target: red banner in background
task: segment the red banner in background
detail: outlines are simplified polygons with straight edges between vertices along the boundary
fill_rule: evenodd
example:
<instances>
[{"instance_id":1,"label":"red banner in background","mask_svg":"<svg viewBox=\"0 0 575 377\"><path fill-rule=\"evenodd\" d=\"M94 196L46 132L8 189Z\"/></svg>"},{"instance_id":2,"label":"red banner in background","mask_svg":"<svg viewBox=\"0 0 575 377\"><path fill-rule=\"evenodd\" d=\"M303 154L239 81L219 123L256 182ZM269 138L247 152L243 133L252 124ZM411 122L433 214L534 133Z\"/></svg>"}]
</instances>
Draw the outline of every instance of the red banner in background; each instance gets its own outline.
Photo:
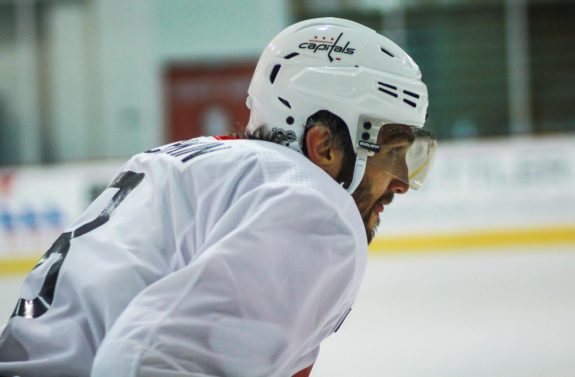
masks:
<instances>
[{"instance_id":1,"label":"red banner in background","mask_svg":"<svg viewBox=\"0 0 575 377\"><path fill-rule=\"evenodd\" d=\"M195 66L175 66L168 68L165 76L166 94L167 122L168 126L166 142L181 140L199 136L212 135L222 135L245 128L249 117L249 111L246 106L247 91L256 63L244 63L235 65Z\"/></svg>"}]
</instances>

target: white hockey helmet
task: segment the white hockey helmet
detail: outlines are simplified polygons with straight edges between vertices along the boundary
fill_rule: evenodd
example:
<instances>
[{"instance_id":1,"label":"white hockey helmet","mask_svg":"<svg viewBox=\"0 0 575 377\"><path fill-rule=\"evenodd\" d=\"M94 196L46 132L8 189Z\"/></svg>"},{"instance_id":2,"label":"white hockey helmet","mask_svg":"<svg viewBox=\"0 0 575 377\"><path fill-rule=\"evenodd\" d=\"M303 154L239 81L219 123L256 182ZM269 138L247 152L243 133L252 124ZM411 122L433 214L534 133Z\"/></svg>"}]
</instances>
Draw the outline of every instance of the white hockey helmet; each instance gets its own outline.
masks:
<instances>
[{"instance_id":1,"label":"white hockey helmet","mask_svg":"<svg viewBox=\"0 0 575 377\"><path fill-rule=\"evenodd\" d=\"M247 129L253 131L262 126L266 128L283 134L283 144L300 152L307 118L319 111L326 110L340 117L347 125L356 156L354 175L348 190L351 194L357 188L363 177L368 156L372 156L380 150L377 139L380 128L389 124L398 124L410 126L413 146L404 154L403 165L407 164L408 174L399 174L400 167L386 167L388 173L407 182L412 188L420 188L433 162L436 143L435 138L422 129L426 118L428 103L427 87L421 80L421 72L413 60L395 43L367 27L351 21L337 18L320 18L302 21L283 30L268 44L259 60L248 90L247 106L251 111Z\"/></svg>"}]
</instances>

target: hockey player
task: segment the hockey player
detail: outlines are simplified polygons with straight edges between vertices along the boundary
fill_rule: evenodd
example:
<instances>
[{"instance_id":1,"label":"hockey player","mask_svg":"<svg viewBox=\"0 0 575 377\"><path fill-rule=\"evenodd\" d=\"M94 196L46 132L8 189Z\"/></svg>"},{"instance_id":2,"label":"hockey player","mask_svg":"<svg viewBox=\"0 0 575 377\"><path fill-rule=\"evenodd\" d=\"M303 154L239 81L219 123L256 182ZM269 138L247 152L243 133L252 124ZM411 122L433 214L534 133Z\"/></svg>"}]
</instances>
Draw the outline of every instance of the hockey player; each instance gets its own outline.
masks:
<instances>
[{"instance_id":1,"label":"hockey player","mask_svg":"<svg viewBox=\"0 0 575 377\"><path fill-rule=\"evenodd\" d=\"M24 282L16 309L0 335L0 375L28 377L233 376L307 376L318 355L320 343L340 326L355 300L365 270L367 249L384 208L396 195L421 186L432 164L436 140L423 128L429 98L418 67L398 45L360 24L336 18L306 20L287 28L273 39L262 54L249 87L247 103L252 113L243 137L205 137L174 143L138 154L124 164L111 184L53 244Z\"/></svg>"}]
</instances>

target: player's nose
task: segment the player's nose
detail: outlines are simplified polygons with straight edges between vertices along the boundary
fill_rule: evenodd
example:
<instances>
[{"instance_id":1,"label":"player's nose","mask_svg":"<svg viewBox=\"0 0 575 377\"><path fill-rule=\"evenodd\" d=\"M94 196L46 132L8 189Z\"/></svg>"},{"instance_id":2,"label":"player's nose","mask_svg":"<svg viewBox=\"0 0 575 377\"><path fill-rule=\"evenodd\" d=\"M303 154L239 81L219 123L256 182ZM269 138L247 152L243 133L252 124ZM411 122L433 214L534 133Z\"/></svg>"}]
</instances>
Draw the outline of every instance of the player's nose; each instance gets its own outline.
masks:
<instances>
[{"instance_id":1,"label":"player's nose","mask_svg":"<svg viewBox=\"0 0 575 377\"><path fill-rule=\"evenodd\" d=\"M409 189L409 184L401 180L394 177L391 181L389 185L389 190L395 194L405 194Z\"/></svg>"}]
</instances>

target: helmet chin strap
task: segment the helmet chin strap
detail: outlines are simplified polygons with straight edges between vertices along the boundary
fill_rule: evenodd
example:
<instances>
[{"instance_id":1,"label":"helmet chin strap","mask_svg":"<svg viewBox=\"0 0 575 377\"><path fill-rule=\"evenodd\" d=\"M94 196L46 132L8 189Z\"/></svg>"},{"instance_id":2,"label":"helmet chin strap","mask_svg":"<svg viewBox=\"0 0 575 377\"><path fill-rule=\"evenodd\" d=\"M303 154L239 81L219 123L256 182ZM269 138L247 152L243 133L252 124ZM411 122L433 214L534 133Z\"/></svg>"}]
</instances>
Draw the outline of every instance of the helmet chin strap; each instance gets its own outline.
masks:
<instances>
[{"instance_id":1,"label":"helmet chin strap","mask_svg":"<svg viewBox=\"0 0 575 377\"><path fill-rule=\"evenodd\" d=\"M350 195L353 194L361 182L364 176L366 168L367 160L369 153L370 152L363 148L358 148L354 169L353 176L352 180L349 187L346 190Z\"/></svg>"}]
</instances>

